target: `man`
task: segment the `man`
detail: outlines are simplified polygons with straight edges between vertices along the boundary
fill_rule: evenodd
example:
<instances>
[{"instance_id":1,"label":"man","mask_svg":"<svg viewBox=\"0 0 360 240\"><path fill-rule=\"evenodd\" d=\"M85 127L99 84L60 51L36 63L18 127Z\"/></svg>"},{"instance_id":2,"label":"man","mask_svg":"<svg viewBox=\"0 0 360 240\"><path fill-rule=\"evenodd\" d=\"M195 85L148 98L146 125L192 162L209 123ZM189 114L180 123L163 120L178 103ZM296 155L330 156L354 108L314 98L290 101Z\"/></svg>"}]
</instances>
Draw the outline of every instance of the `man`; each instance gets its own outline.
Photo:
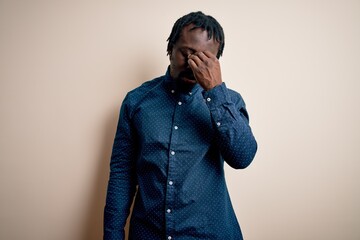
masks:
<instances>
[{"instance_id":1,"label":"man","mask_svg":"<svg viewBox=\"0 0 360 240\"><path fill-rule=\"evenodd\" d=\"M226 186L223 167L224 161L232 167L238 169L247 167L253 159L257 149L257 145L248 123L248 115L242 97L223 83L218 59L222 54L224 46L224 36L222 28L215 19L200 12L195 12L184 16L175 22L169 38L167 50L170 60L170 65L165 75L147 82L127 94L121 108L119 121L114 143L110 167L111 167L104 217L104 240L124 239L124 228L135 192L138 187L130 223L129 239L142 240L157 240L214 239L223 240L242 239L242 234L234 212Z\"/></svg>"}]
</instances>

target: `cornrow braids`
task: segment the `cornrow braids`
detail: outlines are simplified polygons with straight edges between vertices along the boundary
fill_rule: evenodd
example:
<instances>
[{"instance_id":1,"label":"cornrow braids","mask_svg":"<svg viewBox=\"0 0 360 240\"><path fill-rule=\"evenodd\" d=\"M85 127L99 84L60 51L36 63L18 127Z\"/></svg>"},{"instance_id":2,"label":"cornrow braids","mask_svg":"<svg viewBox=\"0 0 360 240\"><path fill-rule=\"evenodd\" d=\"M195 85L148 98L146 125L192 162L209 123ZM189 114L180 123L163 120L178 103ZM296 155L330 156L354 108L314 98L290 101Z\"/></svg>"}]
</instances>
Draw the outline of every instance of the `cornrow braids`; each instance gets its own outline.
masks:
<instances>
[{"instance_id":1,"label":"cornrow braids","mask_svg":"<svg viewBox=\"0 0 360 240\"><path fill-rule=\"evenodd\" d=\"M207 31L208 35L208 39L214 38L220 44L218 52L216 57L219 58L222 56L225 43L224 34L223 30L221 26L216 19L209 15L206 15L200 11L196 12L192 12L178 19L175 23L170 34L169 38L167 39L168 43L167 48L167 54L170 55L172 51L173 47L179 39L183 28L188 25L192 24L195 26L191 30L198 28L201 28Z\"/></svg>"}]
</instances>

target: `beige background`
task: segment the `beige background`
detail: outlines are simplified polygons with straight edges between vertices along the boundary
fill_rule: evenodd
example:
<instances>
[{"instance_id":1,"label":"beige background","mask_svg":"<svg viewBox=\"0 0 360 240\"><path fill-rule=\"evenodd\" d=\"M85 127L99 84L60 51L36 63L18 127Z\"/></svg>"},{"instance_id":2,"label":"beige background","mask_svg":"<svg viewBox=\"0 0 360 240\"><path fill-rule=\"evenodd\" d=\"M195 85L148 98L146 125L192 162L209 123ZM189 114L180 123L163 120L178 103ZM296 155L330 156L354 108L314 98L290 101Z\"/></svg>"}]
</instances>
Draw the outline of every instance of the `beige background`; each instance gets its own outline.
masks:
<instances>
[{"instance_id":1,"label":"beige background","mask_svg":"<svg viewBox=\"0 0 360 240\"><path fill-rule=\"evenodd\" d=\"M100 1L42 1L0 0L0 240L93 240L102 238L102 220L111 151L120 105L126 93L143 82L163 74L168 64L166 53L166 40L176 19L190 11L201 10L216 17L225 29L226 41L224 56L221 60L223 77L229 87L241 92L247 104L253 130L259 145L258 153L250 168L236 171L226 167L228 184L235 210L247 240L360 239L360 152L359 148L360 138L360 1L341 0L209 1Z\"/></svg>"}]
</instances>

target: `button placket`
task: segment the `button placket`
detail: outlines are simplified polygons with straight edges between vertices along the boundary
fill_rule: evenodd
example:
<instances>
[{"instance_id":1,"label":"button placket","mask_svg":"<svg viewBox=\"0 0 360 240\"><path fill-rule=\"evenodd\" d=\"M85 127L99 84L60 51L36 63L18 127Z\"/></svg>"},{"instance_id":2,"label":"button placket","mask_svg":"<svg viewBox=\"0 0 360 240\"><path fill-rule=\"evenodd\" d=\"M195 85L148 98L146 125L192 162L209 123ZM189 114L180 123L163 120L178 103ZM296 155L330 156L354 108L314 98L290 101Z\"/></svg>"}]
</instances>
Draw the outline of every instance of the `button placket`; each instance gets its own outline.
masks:
<instances>
[{"instance_id":1,"label":"button placket","mask_svg":"<svg viewBox=\"0 0 360 240\"><path fill-rule=\"evenodd\" d=\"M175 123L177 123L177 116L181 116L181 112L183 107L184 102L179 98L175 103L174 108L175 106L172 126L172 130L170 138L170 142L168 152L169 159L168 162L169 166L168 167L167 180L165 209L164 210L166 215L165 218L166 230L166 234L168 239L173 239L172 235L174 230L174 219L173 211L175 211L173 207L174 205L174 200L176 188L175 189L174 179L176 179L176 171L175 173L176 166L177 142L179 131L179 125Z\"/></svg>"}]
</instances>

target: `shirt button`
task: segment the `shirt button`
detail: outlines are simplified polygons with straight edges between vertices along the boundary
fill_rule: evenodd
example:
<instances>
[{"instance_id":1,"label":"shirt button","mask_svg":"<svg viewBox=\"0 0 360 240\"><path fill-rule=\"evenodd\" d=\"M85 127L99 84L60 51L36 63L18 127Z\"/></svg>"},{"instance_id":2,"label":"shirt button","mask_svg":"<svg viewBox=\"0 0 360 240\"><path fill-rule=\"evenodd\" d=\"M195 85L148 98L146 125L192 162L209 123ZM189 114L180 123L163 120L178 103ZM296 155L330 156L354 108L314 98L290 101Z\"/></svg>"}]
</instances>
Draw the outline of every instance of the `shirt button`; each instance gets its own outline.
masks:
<instances>
[{"instance_id":1,"label":"shirt button","mask_svg":"<svg viewBox=\"0 0 360 240\"><path fill-rule=\"evenodd\" d=\"M171 90L171 93L175 93L175 90Z\"/></svg>"},{"instance_id":2,"label":"shirt button","mask_svg":"<svg viewBox=\"0 0 360 240\"><path fill-rule=\"evenodd\" d=\"M173 181L169 181L169 185L173 185Z\"/></svg>"},{"instance_id":3,"label":"shirt button","mask_svg":"<svg viewBox=\"0 0 360 240\"><path fill-rule=\"evenodd\" d=\"M189 92L189 95L192 95L192 92Z\"/></svg>"},{"instance_id":4,"label":"shirt button","mask_svg":"<svg viewBox=\"0 0 360 240\"><path fill-rule=\"evenodd\" d=\"M174 126L174 129L177 130L178 128L178 126Z\"/></svg>"},{"instance_id":5,"label":"shirt button","mask_svg":"<svg viewBox=\"0 0 360 240\"><path fill-rule=\"evenodd\" d=\"M170 236L169 235L167 239L170 240L173 238Z\"/></svg>"},{"instance_id":6,"label":"shirt button","mask_svg":"<svg viewBox=\"0 0 360 240\"><path fill-rule=\"evenodd\" d=\"M182 102L180 101L179 100L178 105L182 105Z\"/></svg>"},{"instance_id":7,"label":"shirt button","mask_svg":"<svg viewBox=\"0 0 360 240\"><path fill-rule=\"evenodd\" d=\"M211 101L211 98L207 97L209 98L205 99L209 102Z\"/></svg>"},{"instance_id":8,"label":"shirt button","mask_svg":"<svg viewBox=\"0 0 360 240\"><path fill-rule=\"evenodd\" d=\"M171 209L167 209L167 213L171 213Z\"/></svg>"},{"instance_id":9,"label":"shirt button","mask_svg":"<svg viewBox=\"0 0 360 240\"><path fill-rule=\"evenodd\" d=\"M175 151L171 151L171 153L170 151L171 155L175 155Z\"/></svg>"},{"instance_id":10,"label":"shirt button","mask_svg":"<svg viewBox=\"0 0 360 240\"><path fill-rule=\"evenodd\" d=\"M216 125L219 126L222 124L219 122L217 122Z\"/></svg>"}]
</instances>

